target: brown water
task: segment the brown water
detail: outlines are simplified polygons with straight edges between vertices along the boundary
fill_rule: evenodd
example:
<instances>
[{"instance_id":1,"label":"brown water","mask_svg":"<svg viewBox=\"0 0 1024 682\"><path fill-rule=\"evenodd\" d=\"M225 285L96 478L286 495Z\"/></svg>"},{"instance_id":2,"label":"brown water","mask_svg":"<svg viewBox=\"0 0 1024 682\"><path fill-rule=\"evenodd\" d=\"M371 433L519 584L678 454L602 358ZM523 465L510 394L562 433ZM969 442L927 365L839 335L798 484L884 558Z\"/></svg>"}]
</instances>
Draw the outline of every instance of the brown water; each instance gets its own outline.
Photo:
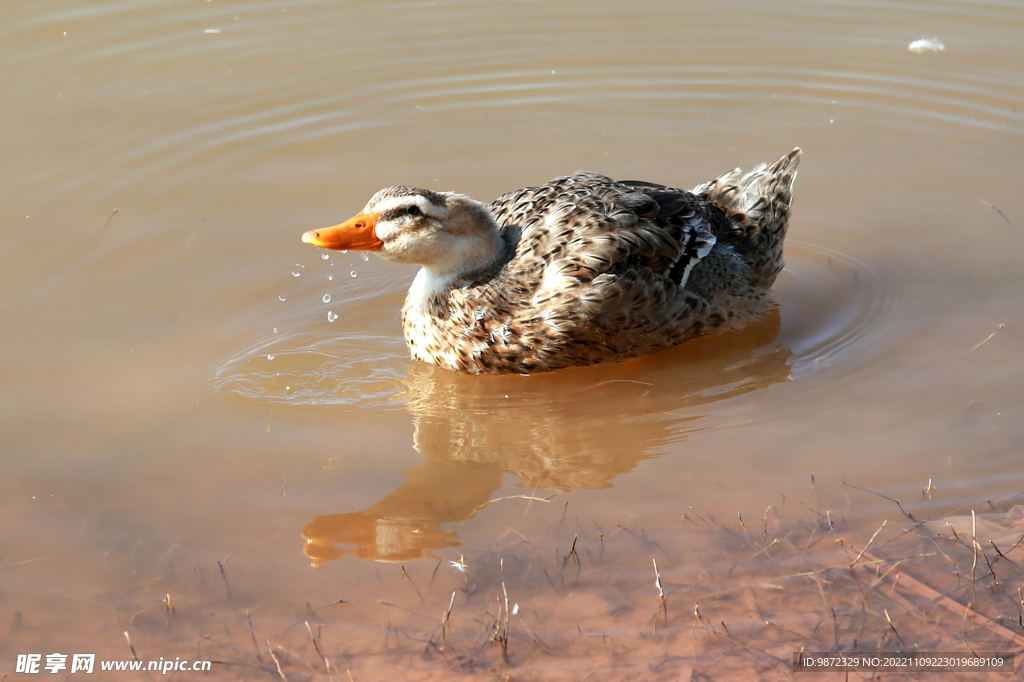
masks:
<instances>
[{"instance_id":1,"label":"brown water","mask_svg":"<svg viewBox=\"0 0 1024 682\"><path fill-rule=\"evenodd\" d=\"M91 653L114 659L140 659L213 659L215 679L788 679L794 650L1020 649L1023 547L1013 545L1024 482L1024 53L1024 10L1018 2L514 2L345 3L210 0L6 3L0 11L0 82L4 101L0 139L0 401L0 673L13 675L18 653ZM350 253L323 254L298 240L303 231L347 219L380 187L400 183L464 192L482 200L580 168L685 187L777 156L804 147L777 316L743 332L706 339L636 362L529 377L461 377L408 361L396 313L414 271ZM942 520L975 511L991 532L960 523L957 541ZM907 45L922 36L940 37L946 50L914 54ZM968 544L978 536L991 571ZM848 568L884 521L866 557Z\"/></svg>"}]
</instances>

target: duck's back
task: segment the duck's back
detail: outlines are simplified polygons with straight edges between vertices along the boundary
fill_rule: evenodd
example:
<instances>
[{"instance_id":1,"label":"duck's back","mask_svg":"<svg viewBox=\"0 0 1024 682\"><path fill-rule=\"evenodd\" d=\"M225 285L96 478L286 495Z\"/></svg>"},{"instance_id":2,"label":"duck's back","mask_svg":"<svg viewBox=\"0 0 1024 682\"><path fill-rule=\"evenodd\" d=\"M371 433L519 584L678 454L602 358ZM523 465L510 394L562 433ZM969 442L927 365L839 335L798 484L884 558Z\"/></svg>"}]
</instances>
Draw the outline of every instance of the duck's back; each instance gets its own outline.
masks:
<instances>
[{"instance_id":1,"label":"duck's back","mask_svg":"<svg viewBox=\"0 0 1024 682\"><path fill-rule=\"evenodd\" d=\"M414 356L457 371L476 373L534 372L645 355L712 331L739 326L766 314L772 305L766 290L781 264L781 246L787 220L792 176L786 185L784 208L767 207L748 196L753 173L734 177L735 171L694 190L704 195L645 182L618 182L601 175L583 172L502 196L490 205L509 247L501 269L478 273L429 305L433 330L420 329L418 345L408 333ZM408 318L405 327L427 325L427 321ZM760 247L777 248L778 254L761 254ZM773 165L790 159L795 169L797 151ZM768 214L774 222L756 221ZM743 199L726 204L731 196Z\"/></svg>"}]
</instances>

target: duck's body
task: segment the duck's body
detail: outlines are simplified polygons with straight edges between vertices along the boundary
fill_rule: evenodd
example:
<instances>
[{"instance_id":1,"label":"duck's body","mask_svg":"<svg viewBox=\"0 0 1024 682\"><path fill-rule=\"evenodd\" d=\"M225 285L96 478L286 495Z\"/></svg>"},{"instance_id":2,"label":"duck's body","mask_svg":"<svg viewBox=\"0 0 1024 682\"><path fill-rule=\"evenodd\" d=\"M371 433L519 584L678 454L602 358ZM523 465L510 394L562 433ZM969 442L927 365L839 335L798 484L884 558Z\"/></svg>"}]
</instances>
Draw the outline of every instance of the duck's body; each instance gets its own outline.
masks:
<instances>
[{"instance_id":1,"label":"duck's body","mask_svg":"<svg viewBox=\"0 0 1024 682\"><path fill-rule=\"evenodd\" d=\"M529 373L642 356L717 330L740 327L765 315L773 307L767 291L782 268L782 252L800 149L796 149L770 166L763 164L746 174L736 169L689 192L645 182L618 182L597 174L582 172L504 195L486 207L464 196L396 186L377 193L358 216L340 226L306 233L304 241L331 248L376 250L385 259L422 265L403 307L403 327L413 358L465 373Z\"/></svg>"}]
</instances>

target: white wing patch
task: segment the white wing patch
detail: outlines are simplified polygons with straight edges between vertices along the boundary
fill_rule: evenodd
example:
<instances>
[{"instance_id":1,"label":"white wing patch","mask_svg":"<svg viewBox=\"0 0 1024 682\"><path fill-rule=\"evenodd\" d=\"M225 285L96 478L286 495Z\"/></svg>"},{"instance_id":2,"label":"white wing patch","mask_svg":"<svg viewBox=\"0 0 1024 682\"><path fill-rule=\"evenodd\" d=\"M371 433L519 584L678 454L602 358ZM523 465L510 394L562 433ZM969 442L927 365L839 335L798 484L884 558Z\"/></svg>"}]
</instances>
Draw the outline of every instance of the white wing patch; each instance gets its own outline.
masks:
<instances>
[{"instance_id":1,"label":"white wing patch","mask_svg":"<svg viewBox=\"0 0 1024 682\"><path fill-rule=\"evenodd\" d=\"M685 267L679 283L680 288L685 287L692 270L700 261L709 254L716 243L716 237L708 231L703 230L698 232L694 232L687 244L685 256L689 259Z\"/></svg>"}]
</instances>

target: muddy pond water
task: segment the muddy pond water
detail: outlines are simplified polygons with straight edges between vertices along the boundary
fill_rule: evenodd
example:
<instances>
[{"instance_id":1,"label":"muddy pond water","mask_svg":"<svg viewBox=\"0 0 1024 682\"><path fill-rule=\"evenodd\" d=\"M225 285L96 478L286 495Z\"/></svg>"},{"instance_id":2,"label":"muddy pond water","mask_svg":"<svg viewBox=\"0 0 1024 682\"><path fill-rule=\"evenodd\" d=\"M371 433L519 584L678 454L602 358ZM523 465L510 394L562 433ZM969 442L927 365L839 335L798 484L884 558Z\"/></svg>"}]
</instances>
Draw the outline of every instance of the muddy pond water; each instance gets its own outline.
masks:
<instances>
[{"instance_id":1,"label":"muddy pond water","mask_svg":"<svg viewBox=\"0 0 1024 682\"><path fill-rule=\"evenodd\" d=\"M93 653L98 660L212 660L213 671L172 673L230 680L630 680L843 679L844 673L793 673L794 651L1021 652L1024 510L1024 9L1017 1L547 2L408 2L240 0L53 1L0 7L0 152L0 678L21 679L26 655ZM460 191L481 200L581 169L690 188L734 167L774 160L797 145L804 148L775 315L743 331L708 337L638 361L534 376L462 377L407 359L398 312L414 270L300 243L302 232L348 219L378 188L399 184ZM886 679L950 679L947 673L886 673Z\"/></svg>"}]
</instances>

